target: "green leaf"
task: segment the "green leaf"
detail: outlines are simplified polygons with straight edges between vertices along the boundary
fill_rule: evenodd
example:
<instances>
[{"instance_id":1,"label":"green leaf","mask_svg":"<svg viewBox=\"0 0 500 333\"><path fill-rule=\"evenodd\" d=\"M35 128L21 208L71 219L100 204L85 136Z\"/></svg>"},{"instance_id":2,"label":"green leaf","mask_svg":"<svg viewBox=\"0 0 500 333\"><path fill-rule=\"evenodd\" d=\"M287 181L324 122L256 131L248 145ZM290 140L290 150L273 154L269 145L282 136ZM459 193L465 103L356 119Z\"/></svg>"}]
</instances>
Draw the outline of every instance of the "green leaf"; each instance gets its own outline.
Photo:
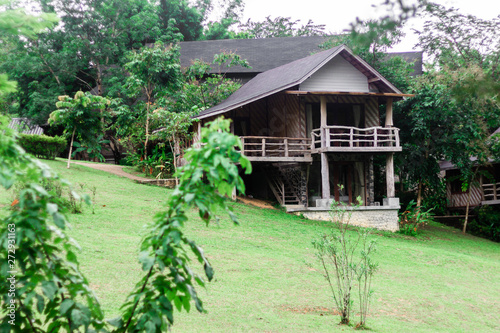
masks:
<instances>
[{"instance_id":1,"label":"green leaf","mask_svg":"<svg viewBox=\"0 0 500 333\"><path fill-rule=\"evenodd\" d=\"M37 302L37 310L40 314L43 313L45 304L44 303L44 299L41 295L37 294L36 296Z\"/></svg>"},{"instance_id":2,"label":"green leaf","mask_svg":"<svg viewBox=\"0 0 500 333\"><path fill-rule=\"evenodd\" d=\"M60 314L64 316L68 311L75 303L72 299L66 299L61 303L60 308Z\"/></svg>"},{"instance_id":3,"label":"green leaf","mask_svg":"<svg viewBox=\"0 0 500 333\"><path fill-rule=\"evenodd\" d=\"M79 309L78 308L74 308L71 312L71 316L72 324L74 327L78 327L85 324L85 316L83 312Z\"/></svg>"},{"instance_id":4,"label":"green leaf","mask_svg":"<svg viewBox=\"0 0 500 333\"><path fill-rule=\"evenodd\" d=\"M55 295L58 290L58 289L56 285L53 281L43 281L41 284L42 290L45 296L51 300L53 300Z\"/></svg>"},{"instance_id":5,"label":"green leaf","mask_svg":"<svg viewBox=\"0 0 500 333\"><path fill-rule=\"evenodd\" d=\"M111 325L117 328L119 328L123 327L124 323L121 316L108 320L107 322Z\"/></svg>"},{"instance_id":6,"label":"green leaf","mask_svg":"<svg viewBox=\"0 0 500 333\"><path fill-rule=\"evenodd\" d=\"M204 267L205 273L209 281L211 281L213 279L214 273L213 269L209 263L207 262L205 262Z\"/></svg>"},{"instance_id":7,"label":"green leaf","mask_svg":"<svg viewBox=\"0 0 500 333\"><path fill-rule=\"evenodd\" d=\"M51 215L55 214L58 210L58 208L57 204L49 203L47 203L46 208L47 208L47 212Z\"/></svg>"},{"instance_id":8,"label":"green leaf","mask_svg":"<svg viewBox=\"0 0 500 333\"><path fill-rule=\"evenodd\" d=\"M156 331L156 325L151 321L147 321L145 325L145 329L147 333L155 333Z\"/></svg>"},{"instance_id":9,"label":"green leaf","mask_svg":"<svg viewBox=\"0 0 500 333\"><path fill-rule=\"evenodd\" d=\"M62 229L65 229L66 224L66 220L64 215L58 212L57 212L53 214L53 218L55 225Z\"/></svg>"},{"instance_id":10,"label":"green leaf","mask_svg":"<svg viewBox=\"0 0 500 333\"><path fill-rule=\"evenodd\" d=\"M154 265L155 259L155 258L150 256L149 251L141 251L139 255L139 261L142 265L142 269L145 271L147 271Z\"/></svg>"},{"instance_id":11,"label":"green leaf","mask_svg":"<svg viewBox=\"0 0 500 333\"><path fill-rule=\"evenodd\" d=\"M76 264L77 262L77 256L73 253L75 252L69 251L68 250L66 257L66 258L68 261Z\"/></svg>"},{"instance_id":12,"label":"green leaf","mask_svg":"<svg viewBox=\"0 0 500 333\"><path fill-rule=\"evenodd\" d=\"M174 299L174 304L178 311L181 312L182 308L182 303L181 296L176 296Z\"/></svg>"}]
</instances>

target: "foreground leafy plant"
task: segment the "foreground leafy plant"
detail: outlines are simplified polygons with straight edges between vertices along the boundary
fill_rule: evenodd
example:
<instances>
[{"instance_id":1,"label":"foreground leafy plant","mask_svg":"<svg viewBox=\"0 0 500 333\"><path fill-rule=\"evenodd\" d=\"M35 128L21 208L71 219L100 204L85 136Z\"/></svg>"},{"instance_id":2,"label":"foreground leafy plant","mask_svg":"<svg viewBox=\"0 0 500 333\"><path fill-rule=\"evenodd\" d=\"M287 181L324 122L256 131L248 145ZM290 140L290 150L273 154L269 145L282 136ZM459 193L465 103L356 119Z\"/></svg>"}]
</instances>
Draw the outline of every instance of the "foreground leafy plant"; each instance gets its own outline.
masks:
<instances>
[{"instance_id":1,"label":"foreground leafy plant","mask_svg":"<svg viewBox=\"0 0 500 333\"><path fill-rule=\"evenodd\" d=\"M4 135L0 137L0 184L8 190L17 180L27 183L13 204L14 209L0 226L1 267L0 276L4 282L0 286L3 304L0 313L3 318L0 328L2 332L16 331L53 332L65 331L108 332L110 328L88 283L78 269L75 242L64 233L66 218L59 210L56 199L39 184L45 179L58 179L44 164L26 154L15 142L14 134L6 129L7 120L0 118L0 131L5 130ZM243 192L244 184L238 173L237 162L247 173L251 171L250 162L234 148L241 145L238 138L229 133L229 120L220 120L203 129L200 148L190 148L185 156L189 163L180 170L180 183L168 200L166 211L157 214L147 236L143 239L139 260L145 273L123 306L122 316L108 322L115 327L112 332L163 332L174 323L174 309L189 311L193 300L198 311L204 312L203 305L195 290L195 284L204 285L203 279L190 268L188 254L189 248L203 266L207 279L212 280L214 272L201 248L183 234L182 227L187 220L186 210L192 207L198 208L200 217L207 223L214 217L215 207L220 206L229 213L232 220L237 223L235 216L226 204L226 198L235 188Z\"/></svg>"},{"instance_id":2,"label":"foreground leafy plant","mask_svg":"<svg viewBox=\"0 0 500 333\"><path fill-rule=\"evenodd\" d=\"M360 305L360 321L356 328L366 328L366 318L369 308L370 289L372 277L376 270L377 266L371 259L371 255L376 247L374 241L368 241L369 230L359 228L354 238L348 234L350 220L354 211L363 203L358 196L356 205L350 207L340 202L333 201L330 212L331 219L334 225L330 234L324 235L318 240L313 240L313 245L316 251L316 255L322 266L324 276L328 283L336 306L340 314L341 319L340 324L350 325L350 316L353 304L351 292L357 279ZM361 244L360 255L356 252Z\"/></svg>"},{"instance_id":3,"label":"foreground leafy plant","mask_svg":"<svg viewBox=\"0 0 500 333\"><path fill-rule=\"evenodd\" d=\"M59 182L58 177L44 164L33 158L17 145L13 133L7 127L7 118L0 118L0 158L0 185L7 190L17 182L24 184L17 197L13 202L10 214L0 224L0 270L2 303L0 331L5 332L14 331L49 332L87 330L91 327L98 329L104 328L103 315L98 302L87 281L79 270L76 254L79 245L64 233L68 222L57 205L58 199L54 191L47 191L42 185L43 181ZM76 193L72 191L72 195L80 199ZM62 185L68 186L67 182L61 181Z\"/></svg>"},{"instance_id":4,"label":"foreground leafy plant","mask_svg":"<svg viewBox=\"0 0 500 333\"><path fill-rule=\"evenodd\" d=\"M194 285L204 286L204 280L189 268L188 248L194 253L198 261L203 265L205 274L209 281L213 278L213 269L199 246L183 234L182 227L187 220L186 211L191 207L198 208L200 218L207 223L213 218L216 205L228 212L233 222L237 223L236 217L226 204L226 196L232 195L233 187L244 193L244 184L238 173L237 162L249 173L251 169L249 161L239 152L235 150L235 146L241 147L240 139L229 133L230 120L216 120L206 128L202 128L201 147L189 149L184 156L189 163L180 169L180 182L167 201L168 209L156 215L154 222L150 227L150 231L141 244L140 263L145 274L129 297L123 308L122 316L111 322L121 331L133 331L164 332L173 322L174 305L179 312L183 308L189 312L192 299L198 311L204 312L202 301L198 298Z\"/></svg>"}]
</instances>

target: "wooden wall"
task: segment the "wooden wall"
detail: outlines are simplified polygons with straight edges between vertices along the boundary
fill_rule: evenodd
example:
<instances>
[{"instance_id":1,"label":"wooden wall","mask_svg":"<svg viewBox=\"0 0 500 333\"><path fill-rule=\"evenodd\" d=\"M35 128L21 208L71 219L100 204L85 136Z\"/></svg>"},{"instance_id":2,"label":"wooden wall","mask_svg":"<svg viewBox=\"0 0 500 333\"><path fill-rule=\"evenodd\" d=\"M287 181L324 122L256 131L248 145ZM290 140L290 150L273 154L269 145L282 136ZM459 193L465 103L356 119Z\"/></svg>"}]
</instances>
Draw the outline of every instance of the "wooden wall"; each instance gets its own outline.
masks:
<instances>
[{"instance_id":1,"label":"wooden wall","mask_svg":"<svg viewBox=\"0 0 500 333\"><path fill-rule=\"evenodd\" d=\"M342 103L359 104L363 104L365 109L365 127L371 127L380 126L379 107L378 98L374 97L345 96L327 96L327 103ZM304 99L305 102L312 103L320 103L320 96L306 96Z\"/></svg>"},{"instance_id":2,"label":"wooden wall","mask_svg":"<svg viewBox=\"0 0 500 333\"><path fill-rule=\"evenodd\" d=\"M465 208L467 204L468 192L458 193L452 193L450 189L450 184L447 184L447 191L448 207L453 208ZM482 200L482 189L478 186L471 186L470 190L471 192L470 207L475 207L480 205Z\"/></svg>"},{"instance_id":3,"label":"wooden wall","mask_svg":"<svg viewBox=\"0 0 500 333\"><path fill-rule=\"evenodd\" d=\"M342 57L335 57L322 67L309 78L300 85L300 90L305 91L326 91L359 92L369 92L369 87L367 77Z\"/></svg>"},{"instance_id":4,"label":"wooden wall","mask_svg":"<svg viewBox=\"0 0 500 333\"><path fill-rule=\"evenodd\" d=\"M237 122L242 118L249 122L249 131L251 136L270 136L283 137L304 138L309 136L306 132L306 122L305 103L320 103L320 96L313 96L299 97L294 95L276 94L244 106L235 110L226 113L225 117L230 118ZM377 98L350 96L327 96L327 103L339 103L360 104L364 105L365 115L365 127L372 127L380 125L378 104ZM211 117L202 121L202 125L209 121L212 121L216 117Z\"/></svg>"}]
</instances>

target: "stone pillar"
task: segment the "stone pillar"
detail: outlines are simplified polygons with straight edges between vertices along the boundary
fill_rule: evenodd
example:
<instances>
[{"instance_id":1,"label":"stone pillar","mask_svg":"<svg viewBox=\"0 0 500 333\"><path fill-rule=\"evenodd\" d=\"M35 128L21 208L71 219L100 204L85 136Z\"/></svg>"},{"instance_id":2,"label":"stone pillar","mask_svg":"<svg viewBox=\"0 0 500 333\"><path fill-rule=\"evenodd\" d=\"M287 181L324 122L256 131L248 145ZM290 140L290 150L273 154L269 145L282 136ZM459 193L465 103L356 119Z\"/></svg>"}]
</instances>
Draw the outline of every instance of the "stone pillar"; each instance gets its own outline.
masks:
<instances>
[{"instance_id":1,"label":"stone pillar","mask_svg":"<svg viewBox=\"0 0 500 333\"><path fill-rule=\"evenodd\" d=\"M368 192L369 200L370 204L374 203L375 200L374 187L375 180L374 173L373 156L370 156L370 158L368 162Z\"/></svg>"},{"instance_id":2,"label":"stone pillar","mask_svg":"<svg viewBox=\"0 0 500 333\"><path fill-rule=\"evenodd\" d=\"M392 153L388 153L386 157L386 174L387 194L387 198L394 198L395 196L394 174L394 154Z\"/></svg>"},{"instance_id":3,"label":"stone pillar","mask_svg":"<svg viewBox=\"0 0 500 333\"><path fill-rule=\"evenodd\" d=\"M329 171L329 165L328 158L326 154L327 153L321 153L321 170L322 192L322 199L330 199L330 190Z\"/></svg>"}]
</instances>

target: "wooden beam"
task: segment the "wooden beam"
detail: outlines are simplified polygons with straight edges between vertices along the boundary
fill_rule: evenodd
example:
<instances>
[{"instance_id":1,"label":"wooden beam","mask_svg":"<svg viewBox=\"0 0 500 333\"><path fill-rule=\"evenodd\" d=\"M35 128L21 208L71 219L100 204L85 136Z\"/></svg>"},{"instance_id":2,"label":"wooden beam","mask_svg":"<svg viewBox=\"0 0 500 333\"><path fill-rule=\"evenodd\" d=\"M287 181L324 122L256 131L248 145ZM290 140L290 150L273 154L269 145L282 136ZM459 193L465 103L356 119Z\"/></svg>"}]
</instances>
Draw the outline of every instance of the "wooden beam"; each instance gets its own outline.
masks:
<instances>
[{"instance_id":1,"label":"wooden beam","mask_svg":"<svg viewBox=\"0 0 500 333\"><path fill-rule=\"evenodd\" d=\"M278 157L268 156L264 157L260 156L246 156L249 161L254 162L305 162L309 163L313 161L312 156L308 155L310 156L298 157Z\"/></svg>"},{"instance_id":2,"label":"wooden beam","mask_svg":"<svg viewBox=\"0 0 500 333\"><path fill-rule=\"evenodd\" d=\"M379 81L381 81L381 78L377 77L372 78L368 79L368 83L373 83Z\"/></svg>"},{"instance_id":3,"label":"wooden beam","mask_svg":"<svg viewBox=\"0 0 500 333\"><path fill-rule=\"evenodd\" d=\"M329 147L319 148L310 150L312 153L337 152L343 152L347 153L352 152L360 152L358 153L367 152L400 152L402 151L402 147L347 147L331 146Z\"/></svg>"},{"instance_id":4,"label":"wooden beam","mask_svg":"<svg viewBox=\"0 0 500 333\"><path fill-rule=\"evenodd\" d=\"M302 95L323 95L325 96L330 95L334 95L357 96L365 96L388 97L401 97L399 98L408 97L414 97L416 94L408 94L386 93L364 92L345 92L323 91L308 91L290 90L286 90L283 94Z\"/></svg>"}]
</instances>

